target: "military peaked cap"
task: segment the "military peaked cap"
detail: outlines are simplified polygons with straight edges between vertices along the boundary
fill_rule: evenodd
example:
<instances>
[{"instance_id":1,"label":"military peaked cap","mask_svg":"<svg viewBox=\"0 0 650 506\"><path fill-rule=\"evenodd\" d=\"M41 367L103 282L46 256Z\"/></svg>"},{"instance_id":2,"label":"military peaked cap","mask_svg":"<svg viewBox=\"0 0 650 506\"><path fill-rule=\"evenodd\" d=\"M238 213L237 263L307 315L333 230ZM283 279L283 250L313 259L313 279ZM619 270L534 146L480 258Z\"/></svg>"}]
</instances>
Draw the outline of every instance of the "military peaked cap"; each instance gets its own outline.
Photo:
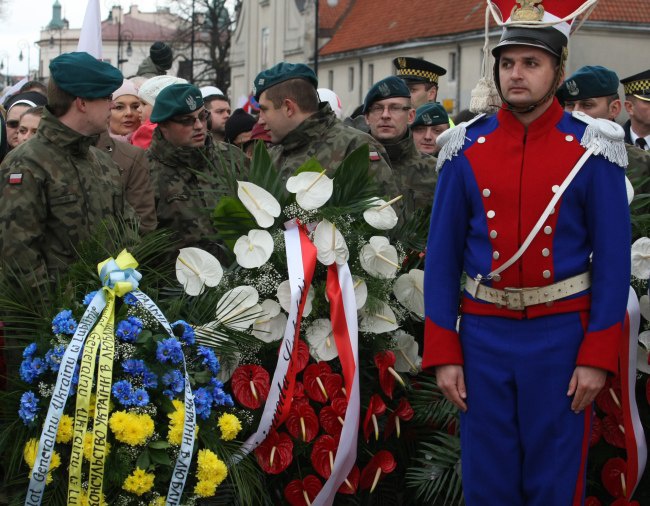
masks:
<instances>
[{"instance_id":1,"label":"military peaked cap","mask_svg":"<svg viewBox=\"0 0 650 506\"><path fill-rule=\"evenodd\" d=\"M392 60L393 64L396 69L396 75L401 78L410 83L432 83L437 85L439 77L446 74L446 69L422 59L410 57L399 57Z\"/></svg>"},{"instance_id":2,"label":"military peaked cap","mask_svg":"<svg viewBox=\"0 0 650 506\"><path fill-rule=\"evenodd\" d=\"M620 82L624 85L624 90L626 95L633 95L641 100L650 101L650 69L634 75L620 80Z\"/></svg>"}]
</instances>

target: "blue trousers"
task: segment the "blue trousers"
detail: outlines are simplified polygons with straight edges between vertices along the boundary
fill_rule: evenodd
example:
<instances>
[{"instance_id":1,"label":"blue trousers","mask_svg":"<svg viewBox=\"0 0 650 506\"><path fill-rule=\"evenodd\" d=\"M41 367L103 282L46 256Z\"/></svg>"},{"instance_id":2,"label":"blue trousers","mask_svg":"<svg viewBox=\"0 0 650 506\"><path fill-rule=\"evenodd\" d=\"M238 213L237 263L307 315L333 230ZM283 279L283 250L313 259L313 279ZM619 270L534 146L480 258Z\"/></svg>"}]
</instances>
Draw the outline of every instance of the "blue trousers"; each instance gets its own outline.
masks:
<instances>
[{"instance_id":1,"label":"blue trousers","mask_svg":"<svg viewBox=\"0 0 650 506\"><path fill-rule=\"evenodd\" d=\"M579 313L568 313L527 320L516 320L489 316L463 315L460 333L465 362L464 371L467 390L468 411L461 415L461 451L464 494L467 506L570 506L583 504L587 453L591 421L591 407L576 415L570 408L572 398L566 395L584 333Z\"/></svg>"}]
</instances>

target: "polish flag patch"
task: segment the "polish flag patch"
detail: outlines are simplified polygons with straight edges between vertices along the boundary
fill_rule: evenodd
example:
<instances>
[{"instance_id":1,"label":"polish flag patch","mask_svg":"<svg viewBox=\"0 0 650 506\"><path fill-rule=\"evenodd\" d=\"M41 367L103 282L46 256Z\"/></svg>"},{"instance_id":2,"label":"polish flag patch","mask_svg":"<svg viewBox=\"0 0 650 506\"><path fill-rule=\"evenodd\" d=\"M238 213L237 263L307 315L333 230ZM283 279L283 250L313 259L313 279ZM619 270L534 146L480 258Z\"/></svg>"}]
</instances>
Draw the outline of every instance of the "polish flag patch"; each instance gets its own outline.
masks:
<instances>
[{"instance_id":1,"label":"polish flag patch","mask_svg":"<svg viewBox=\"0 0 650 506\"><path fill-rule=\"evenodd\" d=\"M380 154L376 151L370 151L369 155L369 159L372 161L377 161L381 159L381 158Z\"/></svg>"},{"instance_id":2,"label":"polish flag patch","mask_svg":"<svg viewBox=\"0 0 650 506\"><path fill-rule=\"evenodd\" d=\"M9 176L9 184L20 184L22 183L23 175L22 173L11 173Z\"/></svg>"}]
</instances>

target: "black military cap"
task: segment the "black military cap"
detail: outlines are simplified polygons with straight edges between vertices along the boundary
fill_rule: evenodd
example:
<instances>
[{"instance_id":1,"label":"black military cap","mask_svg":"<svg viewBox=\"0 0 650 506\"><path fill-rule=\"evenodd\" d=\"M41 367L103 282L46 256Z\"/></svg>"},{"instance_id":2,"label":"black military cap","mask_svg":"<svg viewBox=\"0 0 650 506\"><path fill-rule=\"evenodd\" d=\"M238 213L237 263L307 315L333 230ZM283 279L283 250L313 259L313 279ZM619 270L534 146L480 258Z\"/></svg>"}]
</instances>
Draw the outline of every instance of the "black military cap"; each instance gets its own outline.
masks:
<instances>
[{"instance_id":1,"label":"black military cap","mask_svg":"<svg viewBox=\"0 0 650 506\"><path fill-rule=\"evenodd\" d=\"M393 59L392 63L396 69L396 75L409 83L432 83L437 85L439 77L446 74L446 69L422 59L410 57L400 57Z\"/></svg>"},{"instance_id":2,"label":"black military cap","mask_svg":"<svg viewBox=\"0 0 650 506\"><path fill-rule=\"evenodd\" d=\"M565 80L558 90L556 94L559 99L564 102L581 100L591 98L611 96L618 93L619 82L617 74L611 70L601 66L584 66L576 71L576 72Z\"/></svg>"},{"instance_id":3,"label":"black military cap","mask_svg":"<svg viewBox=\"0 0 650 506\"><path fill-rule=\"evenodd\" d=\"M644 101L650 101L650 69L626 78L625 78L620 81L624 86L624 91L626 95L632 95Z\"/></svg>"},{"instance_id":4,"label":"black military cap","mask_svg":"<svg viewBox=\"0 0 650 506\"><path fill-rule=\"evenodd\" d=\"M281 62L272 67L261 72L256 77L253 84L253 92L255 100L259 100L263 91L282 82L292 79L302 79L311 83L316 90L318 84L318 80L316 75L312 69L306 65L301 63L295 64L291 63Z\"/></svg>"}]
</instances>

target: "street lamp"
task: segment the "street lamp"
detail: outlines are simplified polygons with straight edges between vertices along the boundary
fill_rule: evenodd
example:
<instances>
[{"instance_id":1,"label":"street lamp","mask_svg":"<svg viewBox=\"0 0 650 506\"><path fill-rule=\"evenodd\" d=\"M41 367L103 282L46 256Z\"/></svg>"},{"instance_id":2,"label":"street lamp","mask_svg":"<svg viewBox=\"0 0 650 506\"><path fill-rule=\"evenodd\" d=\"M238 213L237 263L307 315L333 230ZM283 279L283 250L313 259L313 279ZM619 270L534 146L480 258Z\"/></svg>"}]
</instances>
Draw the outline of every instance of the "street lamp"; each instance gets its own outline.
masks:
<instances>
[{"instance_id":1,"label":"street lamp","mask_svg":"<svg viewBox=\"0 0 650 506\"><path fill-rule=\"evenodd\" d=\"M190 62L191 64L190 69L189 82L194 83L194 58L195 36L195 27L197 23L200 29L205 21L205 13L195 13L195 0L192 0L191 38L190 47Z\"/></svg>"},{"instance_id":2,"label":"street lamp","mask_svg":"<svg viewBox=\"0 0 650 506\"><path fill-rule=\"evenodd\" d=\"M31 47L29 42L25 40L20 40L18 44L20 51L18 58L21 63L24 59L23 50L26 50L27 56L27 80L29 80L31 75L31 71L30 56L31 50L30 52Z\"/></svg>"},{"instance_id":3,"label":"street lamp","mask_svg":"<svg viewBox=\"0 0 650 506\"><path fill-rule=\"evenodd\" d=\"M133 37L133 33L129 30L121 30L121 24L118 24L118 60L117 58L118 65L118 69L122 70L122 64L128 62L133 53L132 44ZM127 42L126 47L126 56L130 58L122 58L122 49L125 40Z\"/></svg>"},{"instance_id":4,"label":"street lamp","mask_svg":"<svg viewBox=\"0 0 650 506\"><path fill-rule=\"evenodd\" d=\"M314 72L318 78L318 70L319 48L319 0L315 0L315 29L314 52ZM338 0L327 0L327 5L332 8L336 7L338 4Z\"/></svg>"}]
</instances>

